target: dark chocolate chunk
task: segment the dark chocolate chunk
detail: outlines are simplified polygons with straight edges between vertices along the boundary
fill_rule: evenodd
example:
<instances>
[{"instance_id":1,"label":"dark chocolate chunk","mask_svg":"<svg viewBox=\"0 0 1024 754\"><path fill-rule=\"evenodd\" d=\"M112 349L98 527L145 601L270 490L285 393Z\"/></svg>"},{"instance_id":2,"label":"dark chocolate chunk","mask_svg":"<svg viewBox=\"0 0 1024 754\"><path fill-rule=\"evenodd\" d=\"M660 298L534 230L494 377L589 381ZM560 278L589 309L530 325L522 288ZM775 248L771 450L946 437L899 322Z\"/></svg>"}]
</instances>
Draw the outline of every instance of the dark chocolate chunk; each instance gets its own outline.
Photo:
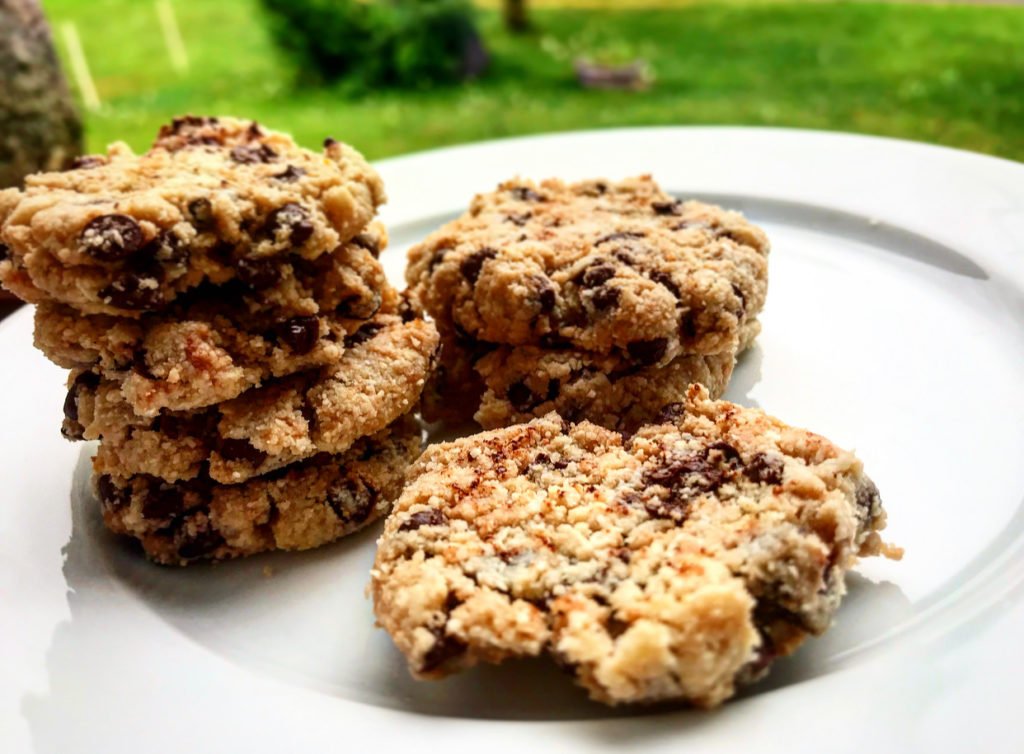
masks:
<instances>
[{"instance_id":1,"label":"dark chocolate chunk","mask_svg":"<svg viewBox=\"0 0 1024 754\"><path fill-rule=\"evenodd\" d=\"M464 259L460 265L460 273L471 283L475 283L479 276L483 266L486 260L496 258L497 252L492 248L484 247Z\"/></svg>"},{"instance_id":2,"label":"dark chocolate chunk","mask_svg":"<svg viewBox=\"0 0 1024 754\"><path fill-rule=\"evenodd\" d=\"M147 519L168 519L185 511L184 490L173 484L158 483L149 489L143 501L142 508L142 516Z\"/></svg>"},{"instance_id":3,"label":"dark chocolate chunk","mask_svg":"<svg viewBox=\"0 0 1024 754\"><path fill-rule=\"evenodd\" d=\"M448 521L448 517L441 511L433 508L413 513L399 526L399 531L411 531L416 530L424 526L440 526L445 525Z\"/></svg>"},{"instance_id":4,"label":"dark chocolate chunk","mask_svg":"<svg viewBox=\"0 0 1024 754\"><path fill-rule=\"evenodd\" d=\"M757 453L743 469L743 474L753 481L773 485L782 484L784 465L780 458L762 453Z\"/></svg>"},{"instance_id":5,"label":"dark chocolate chunk","mask_svg":"<svg viewBox=\"0 0 1024 754\"><path fill-rule=\"evenodd\" d=\"M296 181L307 173L304 168L292 165L288 165L283 172L282 172L271 177L277 180L290 183Z\"/></svg>"},{"instance_id":6,"label":"dark chocolate chunk","mask_svg":"<svg viewBox=\"0 0 1024 754\"><path fill-rule=\"evenodd\" d=\"M629 343L627 347L628 354L633 361L646 365L650 365L655 364L663 358L668 348L668 340L664 338L649 339L651 340L636 341Z\"/></svg>"},{"instance_id":7,"label":"dark chocolate chunk","mask_svg":"<svg viewBox=\"0 0 1024 754\"><path fill-rule=\"evenodd\" d=\"M378 494L376 490L357 479L344 479L338 481L328 492L326 501L339 519L346 524L359 524L366 520L372 512L377 500Z\"/></svg>"},{"instance_id":8,"label":"dark chocolate chunk","mask_svg":"<svg viewBox=\"0 0 1024 754\"><path fill-rule=\"evenodd\" d=\"M280 279L281 269L278 263L272 258L255 259L240 257L234 264L238 277L244 284L253 289L258 290L267 288L277 283Z\"/></svg>"},{"instance_id":9,"label":"dark chocolate chunk","mask_svg":"<svg viewBox=\"0 0 1024 754\"><path fill-rule=\"evenodd\" d=\"M118 308L129 310L150 310L160 307L164 302L162 293L159 287L161 280L158 276L143 273L129 272L102 288L99 294L103 301Z\"/></svg>"},{"instance_id":10,"label":"dark chocolate chunk","mask_svg":"<svg viewBox=\"0 0 1024 754\"><path fill-rule=\"evenodd\" d=\"M293 318L278 324L275 329L277 335L280 339L294 354L299 355L307 354L315 347L318 340L320 331L318 317L310 315Z\"/></svg>"},{"instance_id":11,"label":"dark chocolate chunk","mask_svg":"<svg viewBox=\"0 0 1024 754\"><path fill-rule=\"evenodd\" d=\"M865 516L871 516L874 512L881 504L881 500L879 492L876 485L869 479L865 477L862 484L857 489L855 495L855 502L858 508L863 512Z\"/></svg>"},{"instance_id":12,"label":"dark chocolate chunk","mask_svg":"<svg viewBox=\"0 0 1024 754\"><path fill-rule=\"evenodd\" d=\"M447 662L465 651L466 645L457 638L446 635L443 627L431 629L435 637L434 644L424 657L419 672L428 673L437 669Z\"/></svg>"},{"instance_id":13,"label":"dark chocolate chunk","mask_svg":"<svg viewBox=\"0 0 1024 754\"><path fill-rule=\"evenodd\" d=\"M653 202L651 206L655 214L660 215L679 215L683 203L677 199L666 202Z\"/></svg>"},{"instance_id":14,"label":"dark chocolate chunk","mask_svg":"<svg viewBox=\"0 0 1024 754\"><path fill-rule=\"evenodd\" d=\"M353 333L345 337L344 342L345 347L348 348L367 342L378 334L384 328L380 323L372 322L363 325Z\"/></svg>"},{"instance_id":15,"label":"dark chocolate chunk","mask_svg":"<svg viewBox=\"0 0 1024 754\"><path fill-rule=\"evenodd\" d=\"M544 201L544 197L537 192L527 187L515 187L510 189L510 193L516 200L523 201Z\"/></svg>"},{"instance_id":16,"label":"dark chocolate chunk","mask_svg":"<svg viewBox=\"0 0 1024 754\"><path fill-rule=\"evenodd\" d=\"M258 145L242 145L236 146L230 151L230 156L233 161L240 164L263 164L271 162L278 156L272 148L265 144Z\"/></svg>"},{"instance_id":17,"label":"dark chocolate chunk","mask_svg":"<svg viewBox=\"0 0 1024 754\"><path fill-rule=\"evenodd\" d=\"M127 215L119 214L100 215L86 224L80 236L80 245L85 252L97 260L108 262L118 261L132 255L143 247L145 239L142 230L136 221Z\"/></svg>"},{"instance_id":18,"label":"dark chocolate chunk","mask_svg":"<svg viewBox=\"0 0 1024 754\"><path fill-rule=\"evenodd\" d=\"M288 237L289 244L296 247L303 245L314 234L314 227L310 219L308 210L297 203L289 202L270 213L267 219L266 230L267 235L276 238L280 231L284 231Z\"/></svg>"},{"instance_id":19,"label":"dark chocolate chunk","mask_svg":"<svg viewBox=\"0 0 1024 754\"><path fill-rule=\"evenodd\" d=\"M185 559L195 559L211 555L219 548L225 544L225 539L217 530L209 529L194 536L181 543L178 548L178 555Z\"/></svg>"},{"instance_id":20,"label":"dark chocolate chunk","mask_svg":"<svg viewBox=\"0 0 1024 754\"><path fill-rule=\"evenodd\" d=\"M555 288L549 279L543 275L534 275L530 277L538 292L538 300L540 304L540 309L542 314L547 314L554 310L557 298Z\"/></svg>"},{"instance_id":21,"label":"dark chocolate chunk","mask_svg":"<svg viewBox=\"0 0 1024 754\"><path fill-rule=\"evenodd\" d=\"M323 148L328 149L339 143L337 140L331 137L326 137L323 142Z\"/></svg>"},{"instance_id":22,"label":"dark chocolate chunk","mask_svg":"<svg viewBox=\"0 0 1024 754\"><path fill-rule=\"evenodd\" d=\"M222 457L229 461L241 461L254 466L260 466L266 459L268 454L252 445L248 440L241 438L220 438L217 450Z\"/></svg>"},{"instance_id":23,"label":"dark chocolate chunk","mask_svg":"<svg viewBox=\"0 0 1024 754\"><path fill-rule=\"evenodd\" d=\"M696 314L692 311L686 311L681 315L680 322L680 334L683 339L687 341L694 341L697 337L697 331Z\"/></svg>"},{"instance_id":24,"label":"dark chocolate chunk","mask_svg":"<svg viewBox=\"0 0 1024 754\"><path fill-rule=\"evenodd\" d=\"M533 215L529 211L521 214L510 214L505 216L505 221L520 227L524 226Z\"/></svg>"},{"instance_id":25,"label":"dark chocolate chunk","mask_svg":"<svg viewBox=\"0 0 1024 754\"><path fill-rule=\"evenodd\" d=\"M598 262L587 267L579 277L578 280L584 288L593 288L602 285L615 276L615 268L610 265Z\"/></svg>"},{"instance_id":26,"label":"dark chocolate chunk","mask_svg":"<svg viewBox=\"0 0 1024 754\"><path fill-rule=\"evenodd\" d=\"M612 241L644 238L645 234L641 232L631 231L622 231L609 234L602 237L595 241L593 245L597 246Z\"/></svg>"},{"instance_id":27,"label":"dark chocolate chunk","mask_svg":"<svg viewBox=\"0 0 1024 754\"><path fill-rule=\"evenodd\" d=\"M656 269L649 274L650 279L668 289L677 299L681 298L681 293L679 287L668 273Z\"/></svg>"},{"instance_id":28,"label":"dark chocolate chunk","mask_svg":"<svg viewBox=\"0 0 1024 754\"><path fill-rule=\"evenodd\" d=\"M196 229L202 231L211 229L214 224L214 217L211 202L206 198L200 197L189 202L187 206L187 210L193 225Z\"/></svg>"},{"instance_id":29,"label":"dark chocolate chunk","mask_svg":"<svg viewBox=\"0 0 1024 754\"><path fill-rule=\"evenodd\" d=\"M381 249L379 243L379 239L375 234L369 233L361 233L352 238L352 243L370 252L373 257L378 259Z\"/></svg>"},{"instance_id":30,"label":"dark chocolate chunk","mask_svg":"<svg viewBox=\"0 0 1024 754\"><path fill-rule=\"evenodd\" d=\"M528 411L533 406L534 396L532 392L523 381L519 381L512 384L507 390L506 394L509 401L517 411Z\"/></svg>"},{"instance_id":31,"label":"dark chocolate chunk","mask_svg":"<svg viewBox=\"0 0 1024 754\"><path fill-rule=\"evenodd\" d=\"M619 303L621 295L620 289L612 286L602 286L595 291L593 295L592 301L595 308L600 311L605 311L614 307Z\"/></svg>"},{"instance_id":32,"label":"dark chocolate chunk","mask_svg":"<svg viewBox=\"0 0 1024 754\"><path fill-rule=\"evenodd\" d=\"M79 417L78 404L80 393L83 389L93 389L99 385L99 376L92 372L81 372L76 378L69 389L64 404L64 413L68 420L72 422L77 422Z\"/></svg>"},{"instance_id":33,"label":"dark chocolate chunk","mask_svg":"<svg viewBox=\"0 0 1024 754\"><path fill-rule=\"evenodd\" d=\"M115 485L110 475L101 475L97 480L97 489L99 498L102 505L107 509L114 510L123 507L128 504L130 495L128 491L122 489Z\"/></svg>"}]
</instances>

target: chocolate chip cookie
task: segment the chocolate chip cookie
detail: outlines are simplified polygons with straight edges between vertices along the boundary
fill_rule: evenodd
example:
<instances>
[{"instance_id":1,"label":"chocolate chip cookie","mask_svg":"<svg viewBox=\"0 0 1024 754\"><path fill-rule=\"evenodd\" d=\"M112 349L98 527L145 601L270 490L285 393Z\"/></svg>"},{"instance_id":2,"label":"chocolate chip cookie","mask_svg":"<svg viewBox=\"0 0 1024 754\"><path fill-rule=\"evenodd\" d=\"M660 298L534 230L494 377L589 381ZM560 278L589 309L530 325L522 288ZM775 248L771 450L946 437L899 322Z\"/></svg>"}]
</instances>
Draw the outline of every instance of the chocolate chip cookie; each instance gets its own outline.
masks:
<instances>
[{"instance_id":1,"label":"chocolate chip cookie","mask_svg":"<svg viewBox=\"0 0 1024 754\"><path fill-rule=\"evenodd\" d=\"M553 179L538 184L517 179L503 184L493 193L476 196L466 214L448 224L410 250L407 277L413 298L447 331L459 332L474 340L494 343L572 348L600 354L613 354L642 366L666 365L680 354L735 354L765 301L769 244L763 232L736 213L696 201L680 201L662 191L648 175L620 182L590 181L569 184Z\"/></svg>"},{"instance_id":2,"label":"chocolate chip cookie","mask_svg":"<svg viewBox=\"0 0 1024 754\"><path fill-rule=\"evenodd\" d=\"M423 320L404 322L396 315L379 315L347 338L343 356L328 368L287 377L246 392L232 400L192 412L162 412L152 418L136 415L116 381L99 381L88 372L73 376L65 406L64 436L74 439L103 439L95 463L96 472L125 476L145 473L171 482L206 475L220 483L237 483L320 453L338 454L346 451L359 437L375 433L417 405L437 343L437 335L432 324Z\"/></svg>"},{"instance_id":3,"label":"chocolate chip cookie","mask_svg":"<svg viewBox=\"0 0 1024 754\"><path fill-rule=\"evenodd\" d=\"M376 619L391 635L417 678L437 678L478 663L549 653L597 700L610 704L680 700L711 708L731 696L738 686L760 678L775 658L792 653L806 637L826 631L845 591L845 574L860 557L881 554L899 558L901 552L880 540L886 519L878 492L855 456L813 433L791 427L756 410L711 400L703 387L692 386L683 403L668 407L661 419L628 438L586 422L572 425L552 414L529 423L432 446L408 472L409 481L386 524L371 576Z\"/></svg>"},{"instance_id":4,"label":"chocolate chip cookie","mask_svg":"<svg viewBox=\"0 0 1024 754\"><path fill-rule=\"evenodd\" d=\"M358 529L385 514L402 487L405 470L421 451L421 434L418 423L407 416L373 437L362 438L343 455L321 455L241 484L221 485L204 476L173 484L144 474L125 477L98 472L93 477L94 488L101 505L104 522L111 531L138 539L148 557L161 564L184 565L199 560L223 560L271 550L301 550L322 546Z\"/></svg>"},{"instance_id":5,"label":"chocolate chip cookie","mask_svg":"<svg viewBox=\"0 0 1024 754\"><path fill-rule=\"evenodd\" d=\"M24 189L0 191L0 282L29 302L49 298L88 313L135 317L163 308L181 294L203 283L219 285L236 278L252 281L271 274L285 256L311 260L359 236L385 198L380 178L356 150L329 138L321 155L299 147L286 135L269 130L252 121L189 116L164 126L150 151L136 156L123 144L114 144L107 154L81 158L72 170L28 176Z\"/></svg>"},{"instance_id":6,"label":"chocolate chip cookie","mask_svg":"<svg viewBox=\"0 0 1024 754\"><path fill-rule=\"evenodd\" d=\"M387 283L381 265L369 250L350 243L311 262L297 260L283 265L274 285L254 290L235 281L215 288L201 286L163 311L136 318L94 314L85 316L65 305L52 302L38 303L35 314L35 343L52 361L65 368L94 371L120 383L135 412L152 417L160 409L186 410L229 400L264 380L334 363L342 355L344 341L377 313L396 312L399 296Z\"/></svg>"},{"instance_id":7,"label":"chocolate chip cookie","mask_svg":"<svg viewBox=\"0 0 1024 754\"><path fill-rule=\"evenodd\" d=\"M574 350L544 349L532 346L501 346L476 360L473 365L485 388L473 418L485 429L529 421L553 411L569 421L586 420L607 428L628 432L651 420L665 405L682 401L690 383L700 383L707 387L711 396L717 398L724 392L732 373L735 359L731 353L703 355L682 353L665 365L641 367L616 355L602 355Z\"/></svg>"}]
</instances>

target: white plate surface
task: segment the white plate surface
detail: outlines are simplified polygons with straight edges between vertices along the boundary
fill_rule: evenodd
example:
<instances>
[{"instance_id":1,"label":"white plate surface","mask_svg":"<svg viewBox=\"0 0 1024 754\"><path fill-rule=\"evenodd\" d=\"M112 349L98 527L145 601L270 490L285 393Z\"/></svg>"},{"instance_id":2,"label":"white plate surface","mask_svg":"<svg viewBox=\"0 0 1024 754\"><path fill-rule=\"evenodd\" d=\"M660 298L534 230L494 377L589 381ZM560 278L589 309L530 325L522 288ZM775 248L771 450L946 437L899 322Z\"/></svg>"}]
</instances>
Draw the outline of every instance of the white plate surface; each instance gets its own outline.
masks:
<instances>
[{"instance_id":1,"label":"white plate surface","mask_svg":"<svg viewBox=\"0 0 1024 754\"><path fill-rule=\"evenodd\" d=\"M835 629L776 666L770 678L716 712L611 710L589 703L569 680L542 661L479 669L440 683L413 683L386 635L374 628L364 589L378 528L318 551L179 570L153 567L104 531L88 487L89 447L66 443L58 435L65 375L31 348L31 313L22 309L0 327L0 751L135 752L347 750L596 751L641 747L652 751L785 752L857 751L1020 752L1024 742L1017 706L1024 695L1024 505L1024 165L931 146L858 136L765 129L661 128L592 132L494 142L414 155L379 164L391 196L385 214L394 246L384 257L394 282L401 281L405 247L460 211L473 195L512 175L616 178L650 171L671 192L737 207L766 229L773 243L770 290L758 346L743 358L727 395L856 448L882 492L890 515L889 538L908 550L901 563L867 561L853 577Z\"/></svg>"}]
</instances>

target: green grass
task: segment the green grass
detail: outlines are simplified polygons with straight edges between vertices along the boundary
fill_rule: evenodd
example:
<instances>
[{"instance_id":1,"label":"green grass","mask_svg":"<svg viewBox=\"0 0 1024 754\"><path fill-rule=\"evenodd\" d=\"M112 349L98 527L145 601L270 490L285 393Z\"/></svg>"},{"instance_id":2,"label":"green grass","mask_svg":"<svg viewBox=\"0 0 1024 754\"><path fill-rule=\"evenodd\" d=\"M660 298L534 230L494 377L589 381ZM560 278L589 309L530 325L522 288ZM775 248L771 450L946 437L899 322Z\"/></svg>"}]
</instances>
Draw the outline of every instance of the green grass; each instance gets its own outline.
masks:
<instances>
[{"instance_id":1,"label":"green grass","mask_svg":"<svg viewBox=\"0 0 1024 754\"><path fill-rule=\"evenodd\" d=\"M483 11L479 20L494 61L485 78L468 85L432 91L378 93L353 99L331 89L297 89L290 63L279 55L266 33L256 0L208 0L174 3L192 65L183 76L171 68L152 3L144 0L43 0L63 53L59 23L72 20L77 26L104 107L87 116L88 147L95 151L116 138L144 148L161 123L182 112L233 114L255 118L295 134L302 143L318 144L326 134L350 141L374 158L435 146L533 132L640 124L755 124L845 130L923 140L1024 160L1024 9L1011 7L837 3L697 3L653 10L535 10L536 34L519 39L505 34L493 12ZM574 83L570 57L556 50L608 49L619 39L652 63L657 79L648 92L584 92Z\"/></svg>"}]
</instances>

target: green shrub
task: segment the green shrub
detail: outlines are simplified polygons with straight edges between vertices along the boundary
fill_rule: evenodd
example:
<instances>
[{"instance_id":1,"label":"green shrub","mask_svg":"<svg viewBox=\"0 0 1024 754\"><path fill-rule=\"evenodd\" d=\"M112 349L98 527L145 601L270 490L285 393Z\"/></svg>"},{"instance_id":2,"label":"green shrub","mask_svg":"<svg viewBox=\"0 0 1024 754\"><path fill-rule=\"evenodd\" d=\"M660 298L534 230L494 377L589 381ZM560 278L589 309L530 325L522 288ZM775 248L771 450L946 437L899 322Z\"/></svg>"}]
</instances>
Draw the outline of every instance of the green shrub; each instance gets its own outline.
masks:
<instances>
[{"instance_id":1,"label":"green shrub","mask_svg":"<svg viewBox=\"0 0 1024 754\"><path fill-rule=\"evenodd\" d=\"M355 0L262 0L269 17L272 32L279 45L295 58L304 80L343 81L354 88L387 87L420 88L457 81L477 75L487 62L475 27L472 8L468 0L389 0L374 2Z\"/></svg>"}]
</instances>

